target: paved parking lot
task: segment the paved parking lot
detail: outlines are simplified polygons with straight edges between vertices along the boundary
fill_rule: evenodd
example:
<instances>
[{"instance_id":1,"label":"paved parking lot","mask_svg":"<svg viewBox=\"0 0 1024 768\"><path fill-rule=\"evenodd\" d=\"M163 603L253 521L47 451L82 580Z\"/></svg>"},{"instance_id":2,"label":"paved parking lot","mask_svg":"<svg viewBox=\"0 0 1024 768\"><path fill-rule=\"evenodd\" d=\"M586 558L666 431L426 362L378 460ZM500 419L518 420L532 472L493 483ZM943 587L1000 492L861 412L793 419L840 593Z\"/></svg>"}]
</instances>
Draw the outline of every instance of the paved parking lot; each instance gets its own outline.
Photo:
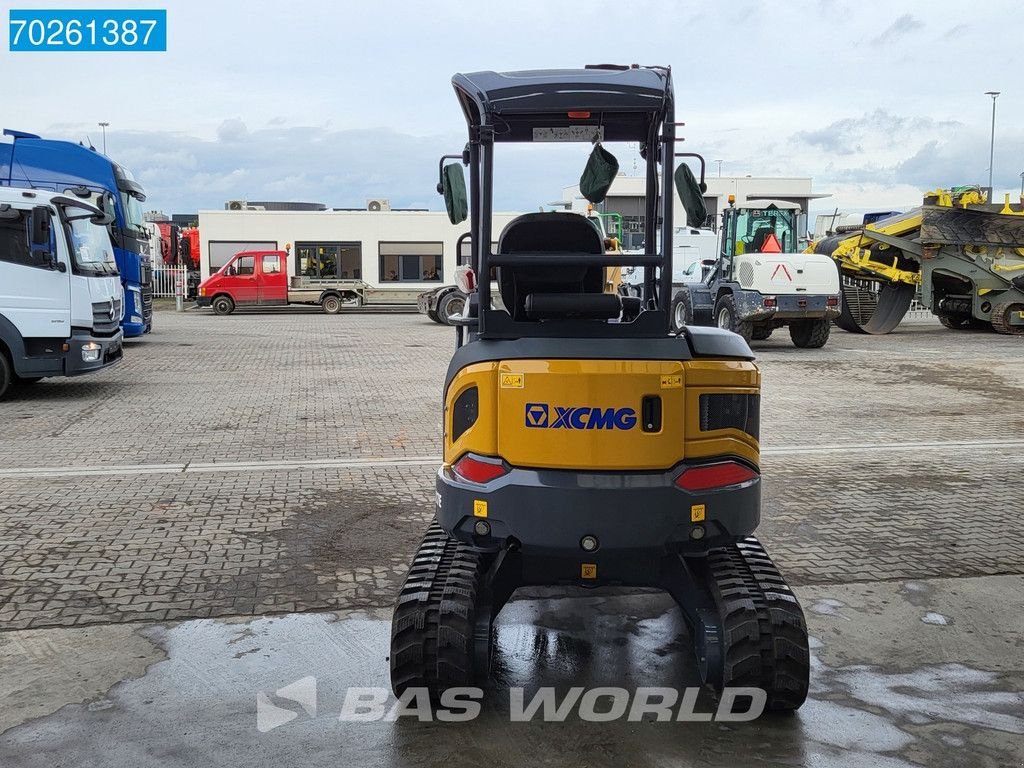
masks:
<instances>
[{"instance_id":1,"label":"paved parking lot","mask_svg":"<svg viewBox=\"0 0 1024 768\"><path fill-rule=\"evenodd\" d=\"M238 314L224 318L197 312L160 312L152 336L130 343L123 365L87 378L46 381L17 391L0 409L0 628L17 629L389 606L432 509L432 477L440 447L440 385L452 346L452 332L415 315ZM784 334L756 346L764 375L762 428L766 497L762 539L795 585L1024 573L1024 529L1019 520L1024 478L1024 339L919 326L883 338L836 333L825 350L796 350Z\"/></svg>"}]
</instances>

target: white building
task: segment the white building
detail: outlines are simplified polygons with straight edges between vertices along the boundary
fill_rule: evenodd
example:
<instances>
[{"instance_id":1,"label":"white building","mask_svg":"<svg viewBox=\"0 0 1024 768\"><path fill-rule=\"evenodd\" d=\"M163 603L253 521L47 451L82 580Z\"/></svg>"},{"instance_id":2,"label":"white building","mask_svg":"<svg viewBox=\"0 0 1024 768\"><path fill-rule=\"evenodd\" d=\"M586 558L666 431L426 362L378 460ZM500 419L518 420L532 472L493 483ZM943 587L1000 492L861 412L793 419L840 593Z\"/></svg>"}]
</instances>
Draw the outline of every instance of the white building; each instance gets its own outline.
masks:
<instances>
[{"instance_id":1,"label":"white building","mask_svg":"<svg viewBox=\"0 0 1024 768\"><path fill-rule=\"evenodd\" d=\"M457 261L456 244L459 237L469 231L469 222L453 226L444 212L408 211L310 211L204 210L199 212L201 271L203 279L224 265L234 253L244 250L290 250L287 274L359 279L375 287L425 289L433 285L452 282ZM493 231L496 236L516 213L499 213L494 216Z\"/></svg>"}]
</instances>

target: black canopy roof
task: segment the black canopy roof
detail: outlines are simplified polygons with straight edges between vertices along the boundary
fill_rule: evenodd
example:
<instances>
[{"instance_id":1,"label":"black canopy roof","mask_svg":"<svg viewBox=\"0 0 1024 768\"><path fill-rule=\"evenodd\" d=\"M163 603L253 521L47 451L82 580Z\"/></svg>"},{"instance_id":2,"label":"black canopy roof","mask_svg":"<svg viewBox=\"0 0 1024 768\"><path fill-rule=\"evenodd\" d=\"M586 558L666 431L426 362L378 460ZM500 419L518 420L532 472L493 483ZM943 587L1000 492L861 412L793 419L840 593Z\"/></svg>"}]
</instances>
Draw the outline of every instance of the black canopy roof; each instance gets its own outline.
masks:
<instances>
[{"instance_id":1,"label":"black canopy roof","mask_svg":"<svg viewBox=\"0 0 1024 768\"><path fill-rule=\"evenodd\" d=\"M486 71L454 75L452 82L471 128L488 123L495 127L495 141L533 141L533 128L553 128L578 125L602 125L605 141L645 141L668 107L672 92L669 69L665 68L617 67L606 65L582 69L540 70L501 73ZM568 112L591 113L589 117L569 117Z\"/></svg>"}]
</instances>

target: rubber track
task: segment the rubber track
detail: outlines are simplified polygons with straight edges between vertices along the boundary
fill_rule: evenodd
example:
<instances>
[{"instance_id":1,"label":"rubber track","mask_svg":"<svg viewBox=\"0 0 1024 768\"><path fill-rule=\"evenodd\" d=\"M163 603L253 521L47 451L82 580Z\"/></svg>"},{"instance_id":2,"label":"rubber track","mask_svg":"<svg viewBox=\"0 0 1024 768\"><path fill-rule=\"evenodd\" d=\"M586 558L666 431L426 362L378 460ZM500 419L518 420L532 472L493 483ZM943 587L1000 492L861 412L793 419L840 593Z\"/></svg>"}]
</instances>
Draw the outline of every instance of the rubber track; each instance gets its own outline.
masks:
<instances>
[{"instance_id":1,"label":"rubber track","mask_svg":"<svg viewBox=\"0 0 1024 768\"><path fill-rule=\"evenodd\" d=\"M991 323L992 327L997 333L1009 335L1020 335L1024 334L1024 326L1012 326L1007 322L1009 311L1020 311L1024 310L1024 304L1020 303L1004 303L995 306L992 311L991 316Z\"/></svg>"},{"instance_id":2,"label":"rubber track","mask_svg":"<svg viewBox=\"0 0 1024 768\"><path fill-rule=\"evenodd\" d=\"M807 696L809 673L809 651L805 620L797 599L757 539L748 537L731 546L711 550L707 559L709 583L723 626L723 671L721 680L710 681L716 689L732 686L754 687L766 690L768 710L796 710Z\"/></svg>"},{"instance_id":3,"label":"rubber track","mask_svg":"<svg viewBox=\"0 0 1024 768\"><path fill-rule=\"evenodd\" d=\"M390 663L392 686L397 697L410 688L427 688L435 698L448 687L472 685L474 680L473 659L473 636L477 588L481 575L480 557L460 542L449 537L435 520L429 527L411 565L399 595L393 615Z\"/></svg>"}]
</instances>

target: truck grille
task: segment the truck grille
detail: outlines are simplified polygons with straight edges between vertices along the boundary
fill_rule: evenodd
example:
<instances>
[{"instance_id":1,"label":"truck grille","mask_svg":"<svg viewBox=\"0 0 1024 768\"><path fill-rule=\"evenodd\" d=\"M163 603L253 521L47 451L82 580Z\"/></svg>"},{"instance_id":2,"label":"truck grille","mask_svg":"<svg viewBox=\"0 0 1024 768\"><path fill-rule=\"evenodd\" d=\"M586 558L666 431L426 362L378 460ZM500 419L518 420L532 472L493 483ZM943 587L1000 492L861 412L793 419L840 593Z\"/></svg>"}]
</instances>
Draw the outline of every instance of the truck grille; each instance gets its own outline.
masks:
<instances>
[{"instance_id":1,"label":"truck grille","mask_svg":"<svg viewBox=\"0 0 1024 768\"><path fill-rule=\"evenodd\" d=\"M115 332L118 328L121 320L122 312L122 304L121 300L116 298L105 301L92 303L93 323L93 331L98 334L111 333Z\"/></svg>"}]
</instances>

